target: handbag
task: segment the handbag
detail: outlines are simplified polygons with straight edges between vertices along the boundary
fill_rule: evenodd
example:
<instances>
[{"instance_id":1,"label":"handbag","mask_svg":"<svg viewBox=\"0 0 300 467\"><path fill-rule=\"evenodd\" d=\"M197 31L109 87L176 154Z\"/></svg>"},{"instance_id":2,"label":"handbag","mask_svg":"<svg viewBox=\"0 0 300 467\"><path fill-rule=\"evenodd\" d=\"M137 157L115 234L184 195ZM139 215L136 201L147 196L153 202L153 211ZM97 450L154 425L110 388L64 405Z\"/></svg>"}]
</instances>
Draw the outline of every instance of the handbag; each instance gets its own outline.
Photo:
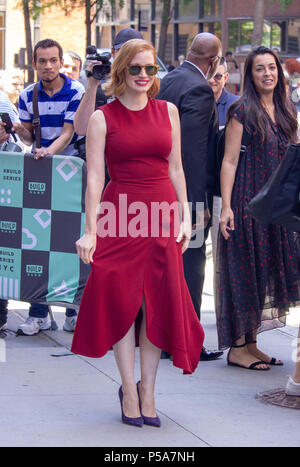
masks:
<instances>
[{"instance_id":1,"label":"handbag","mask_svg":"<svg viewBox=\"0 0 300 467\"><path fill-rule=\"evenodd\" d=\"M246 208L256 220L264 224L277 224L283 226L292 231L300 232L300 203L299 199L300 183L300 144L293 144L288 147L285 155L279 165L271 176L268 181L255 197L250 201Z\"/></svg>"}]
</instances>

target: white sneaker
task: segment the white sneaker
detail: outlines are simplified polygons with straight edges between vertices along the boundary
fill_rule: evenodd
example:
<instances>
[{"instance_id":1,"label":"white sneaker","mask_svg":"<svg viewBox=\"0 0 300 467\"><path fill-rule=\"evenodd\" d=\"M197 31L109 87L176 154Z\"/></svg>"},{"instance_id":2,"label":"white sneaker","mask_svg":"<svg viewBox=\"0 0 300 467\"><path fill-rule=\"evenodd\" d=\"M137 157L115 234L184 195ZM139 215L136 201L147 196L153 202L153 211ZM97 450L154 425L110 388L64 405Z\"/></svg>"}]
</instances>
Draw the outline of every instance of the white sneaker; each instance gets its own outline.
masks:
<instances>
[{"instance_id":1,"label":"white sneaker","mask_svg":"<svg viewBox=\"0 0 300 467\"><path fill-rule=\"evenodd\" d=\"M44 318L42 318L28 317L25 323L21 324L18 329L18 333L26 335L31 336L38 334L40 331L45 330L49 330L51 327L51 323L48 317Z\"/></svg>"},{"instance_id":2,"label":"white sneaker","mask_svg":"<svg viewBox=\"0 0 300 467\"><path fill-rule=\"evenodd\" d=\"M287 395L294 396L300 396L300 383L295 383L292 377L289 377L288 382L287 382L285 391Z\"/></svg>"},{"instance_id":3,"label":"white sneaker","mask_svg":"<svg viewBox=\"0 0 300 467\"><path fill-rule=\"evenodd\" d=\"M76 316L66 317L63 327L63 330L67 332L74 332L77 320L77 314Z\"/></svg>"}]
</instances>

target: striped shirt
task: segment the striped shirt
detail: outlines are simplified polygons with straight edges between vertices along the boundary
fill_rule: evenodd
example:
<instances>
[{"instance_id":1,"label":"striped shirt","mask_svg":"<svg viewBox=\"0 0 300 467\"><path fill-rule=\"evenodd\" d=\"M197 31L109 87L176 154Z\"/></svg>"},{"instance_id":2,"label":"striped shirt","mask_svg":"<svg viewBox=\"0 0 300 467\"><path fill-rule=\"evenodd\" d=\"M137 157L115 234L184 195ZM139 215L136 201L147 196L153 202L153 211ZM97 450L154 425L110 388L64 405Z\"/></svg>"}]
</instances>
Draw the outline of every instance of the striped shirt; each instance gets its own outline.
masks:
<instances>
[{"instance_id":1,"label":"striped shirt","mask_svg":"<svg viewBox=\"0 0 300 467\"><path fill-rule=\"evenodd\" d=\"M60 91L55 94L51 97L44 91L41 80L39 82L38 103L41 131L42 147L49 147L61 134L63 126L66 122L73 124L75 113L80 103L80 101L85 91L83 85L77 81L73 80L62 74L59 75L65 79L64 84ZM19 99L19 116L21 122L33 122L33 106L32 99L35 82L24 89L21 93ZM69 145L61 151L61 155L78 155L78 151L74 148L74 143L80 138L75 132Z\"/></svg>"}]
</instances>

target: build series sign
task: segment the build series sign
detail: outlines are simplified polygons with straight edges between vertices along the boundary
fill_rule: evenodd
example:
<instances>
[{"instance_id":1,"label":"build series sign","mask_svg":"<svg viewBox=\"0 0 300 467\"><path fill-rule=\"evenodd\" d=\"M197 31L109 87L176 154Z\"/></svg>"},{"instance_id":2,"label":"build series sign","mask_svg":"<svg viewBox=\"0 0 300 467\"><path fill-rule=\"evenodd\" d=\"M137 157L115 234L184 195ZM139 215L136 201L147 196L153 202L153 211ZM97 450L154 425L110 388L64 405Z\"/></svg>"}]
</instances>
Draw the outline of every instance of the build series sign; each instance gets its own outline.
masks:
<instances>
[{"instance_id":1,"label":"build series sign","mask_svg":"<svg viewBox=\"0 0 300 467\"><path fill-rule=\"evenodd\" d=\"M0 298L48 304L72 304L78 306L90 268L80 260L76 253L75 242L82 235L84 227L84 199L86 184L86 165L80 158L63 156L49 156L35 161L32 155L28 154L0 152Z\"/></svg>"}]
</instances>

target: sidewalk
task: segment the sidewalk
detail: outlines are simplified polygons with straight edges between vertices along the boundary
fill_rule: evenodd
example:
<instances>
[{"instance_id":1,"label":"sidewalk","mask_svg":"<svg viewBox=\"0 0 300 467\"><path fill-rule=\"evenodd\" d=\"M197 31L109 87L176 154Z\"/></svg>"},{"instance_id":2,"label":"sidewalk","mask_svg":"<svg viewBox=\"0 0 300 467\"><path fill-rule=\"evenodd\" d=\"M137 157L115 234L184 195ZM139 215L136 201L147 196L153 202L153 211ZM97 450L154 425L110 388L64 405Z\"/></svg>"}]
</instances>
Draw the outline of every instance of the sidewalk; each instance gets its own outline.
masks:
<instances>
[{"instance_id":1,"label":"sidewalk","mask_svg":"<svg viewBox=\"0 0 300 467\"><path fill-rule=\"evenodd\" d=\"M9 335L0 348L0 356L6 356L6 362L0 362L1 383L0 388L0 446L125 446L189 447L230 446L300 446L300 414L298 410L266 405L254 398L257 393L284 387L287 379L294 367L291 355L295 349L300 310L293 311L289 317L287 327L266 332L260 336L261 347L272 356L282 359L285 365L263 373L228 367L224 358L213 362L201 362L193 376L185 375L168 360L161 360L158 374L156 400L157 409L162 421L162 427L158 429L145 426L140 430L120 423L120 409L117 393L120 381L111 350L103 359L92 359L69 354L72 335L61 330L64 319L64 309L53 307L59 330L44 332L32 337ZM209 349L216 348L217 342L211 280L211 262L209 260L203 302L203 315L202 321L206 334L205 346ZM26 304L10 302L9 328L15 330L27 314ZM139 372L137 364L136 373L138 380Z\"/></svg>"}]
</instances>

